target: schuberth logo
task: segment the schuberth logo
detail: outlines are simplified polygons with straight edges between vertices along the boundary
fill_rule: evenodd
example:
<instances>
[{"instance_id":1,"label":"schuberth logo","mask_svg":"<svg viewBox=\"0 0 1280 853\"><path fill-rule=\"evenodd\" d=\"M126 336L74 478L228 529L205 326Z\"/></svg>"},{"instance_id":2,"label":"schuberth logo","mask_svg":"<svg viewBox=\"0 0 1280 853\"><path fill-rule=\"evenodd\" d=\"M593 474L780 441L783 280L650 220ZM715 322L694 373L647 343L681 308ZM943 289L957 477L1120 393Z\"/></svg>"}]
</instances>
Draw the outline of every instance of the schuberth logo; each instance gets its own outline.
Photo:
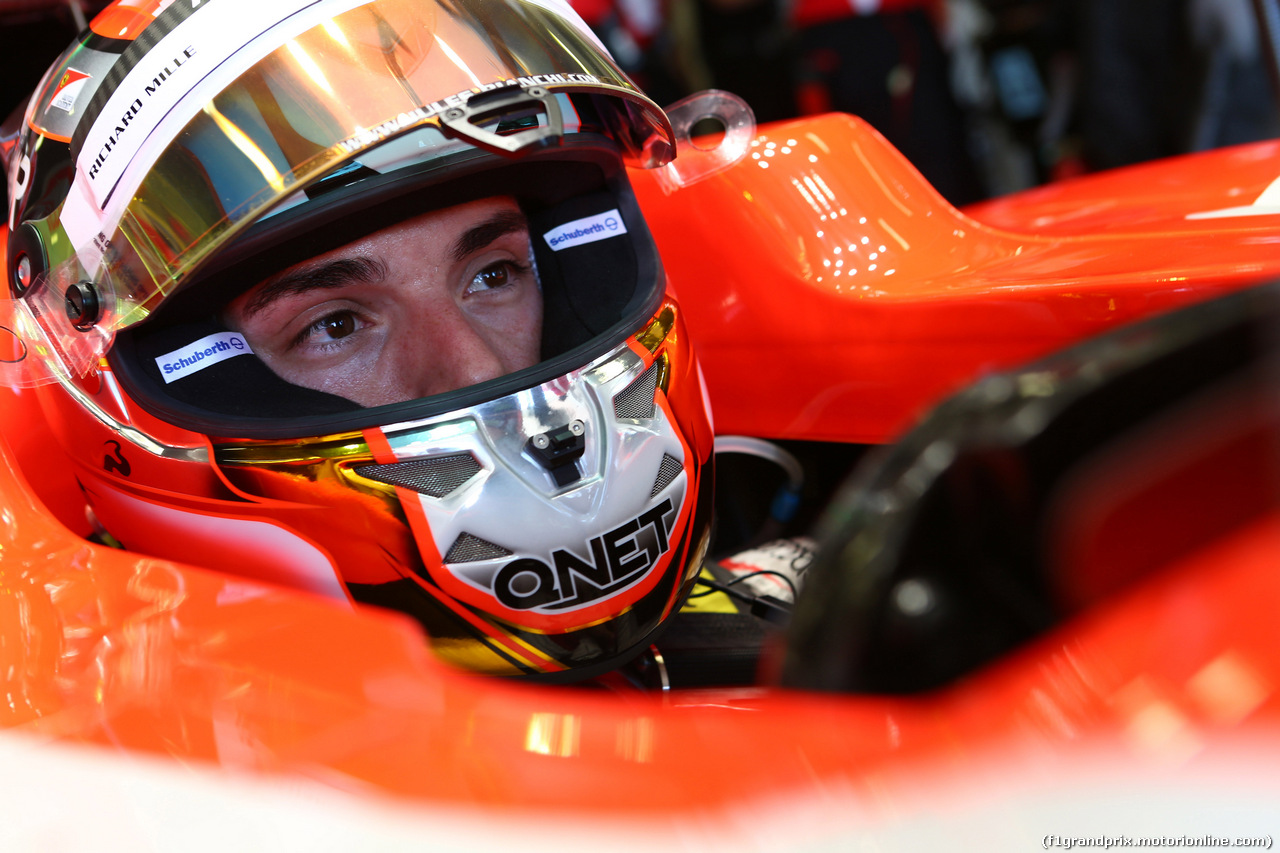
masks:
<instances>
[{"instance_id":1,"label":"schuberth logo","mask_svg":"<svg viewBox=\"0 0 1280 853\"><path fill-rule=\"evenodd\" d=\"M515 610L528 610L538 607L550 610L567 610L583 606L627 587L648 573L669 549L669 536L675 517L673 502L668 498L646 512L589 542L592 561L587 561L565 549L558 549L552 553L553 566L532 558L518 559L506 565L494 579L494 593L502 604Z\"/></svg>"},{"instance_id":2,"label":"schuberth logo","mask_svg":"<svg viewBox=\"0 0 1280 853\"><path fill-rule=\"evenodd\" d=\"M605 239L626 232L626 227L617 208L600 214L571 221L564 224L544 234L544 238L551 249L558 251L574 246Z\"/></svg>"},{"instance_id":3,"label":"schuberth logo","mask_svg":"<svg viewBox=\"0 0 1280 853\"><path fill-rule=\"evenodd\" d=\"M229 358L242 354L251 354L251 350L241 334L230 332L221 332L209 335L181 349L170 352L155 359L166 384Z\"/></svg>"}]
</instances>

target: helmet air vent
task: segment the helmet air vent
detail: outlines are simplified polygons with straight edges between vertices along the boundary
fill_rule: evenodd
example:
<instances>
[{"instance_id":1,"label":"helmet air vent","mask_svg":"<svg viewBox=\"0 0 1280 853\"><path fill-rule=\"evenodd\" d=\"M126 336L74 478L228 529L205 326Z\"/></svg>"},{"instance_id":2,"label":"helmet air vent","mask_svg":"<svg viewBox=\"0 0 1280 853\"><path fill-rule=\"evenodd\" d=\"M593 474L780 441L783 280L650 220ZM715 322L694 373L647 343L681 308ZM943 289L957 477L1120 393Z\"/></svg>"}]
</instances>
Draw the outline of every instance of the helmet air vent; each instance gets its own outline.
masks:
<instances>
[{"instance_id":1,"label":"helmet air vent","mask_svg":"<svg viewBox=\"0 0 1280 853\"><path fill-rule=\"evenodd\" d=\"M436 456L396 463L356 466L353 471L360 476L392 485L408 488L434 498L442 498L454 492L482 470L480 463L469 453Z\"/></svg>"},{"instance_id":2,"label":"helmet air vent","mask_svg":"<svg viewBox=\"0 0 1280 853\"><path fill-rule=\"evenodd\" d=\"M682 463L670 454L665 454L660 464L658 473L650 493L650 498L654 498L673 482L683 469Z\"/></svg>"},{"instance_id":3,"label":"helmet air vent","mask_svg":"<svg viewBox=\"0 0 1280 853\"><path fill-rule=\"evenodd\" d=\"M661 361L656 359L638 378L614 397L614 406L617 417L631 419L652 419L655 413L655 397L658 373Z\"/></svg>"},{"instance_id":4,"label":"helmet air vent","mask_svg":"<svg viewBox=\"0 0 1280 853\"><path fill-rule=\"evenodd\" d=\"M458 537L451 546L443 558L443 562L452 564L472 562L509 557L514 553L509 550L479 537L463 532Z\"/></svg>"}]
</instances>

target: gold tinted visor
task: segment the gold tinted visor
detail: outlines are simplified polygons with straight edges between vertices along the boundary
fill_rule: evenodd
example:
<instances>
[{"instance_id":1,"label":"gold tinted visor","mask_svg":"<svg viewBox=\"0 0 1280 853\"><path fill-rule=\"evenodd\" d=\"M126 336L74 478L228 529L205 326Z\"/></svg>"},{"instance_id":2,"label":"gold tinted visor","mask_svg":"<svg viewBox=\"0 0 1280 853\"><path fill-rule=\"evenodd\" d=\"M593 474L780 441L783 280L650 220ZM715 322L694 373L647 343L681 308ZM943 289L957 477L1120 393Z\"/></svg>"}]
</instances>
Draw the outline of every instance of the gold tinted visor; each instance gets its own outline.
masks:
<instances>
[{"instance_id":1,"label":"gold tinted visor","mask_svg":"<svg viewBox=\"0 0 1280 853\"><path fill-rule=\"evenodd\" d=\"M654 167L669 162L675 151L670 124L661 110L630 84L576 15L557 0L336 0L298 4L292 12L273 11L268 24L219 21L212 13L231 4L207 4L181 24L199 27L185 36L176 27L109 91L96 95L97 115L87 115L73 143L77 175L67 202L47 223L50 274L22 300L30 317L13 320L30 346L74 374L84 371L107 349L115 331L142 319L228 241L273 209L296 202L307 185L416 128L418 163L475 146L518 157L527 133L530 148L549 144L548 136L589 129L612 137L629 166ZM76 324L65 307L67 288L91 283L93 322ZM486 116L471 104L505 102L508 108ZM519 96L532 92L542 97L528 110ZM569 115L549 116L541 107L550 103ZM38 381L27 363L23 385Z\"/></svg>"}]
</instances>

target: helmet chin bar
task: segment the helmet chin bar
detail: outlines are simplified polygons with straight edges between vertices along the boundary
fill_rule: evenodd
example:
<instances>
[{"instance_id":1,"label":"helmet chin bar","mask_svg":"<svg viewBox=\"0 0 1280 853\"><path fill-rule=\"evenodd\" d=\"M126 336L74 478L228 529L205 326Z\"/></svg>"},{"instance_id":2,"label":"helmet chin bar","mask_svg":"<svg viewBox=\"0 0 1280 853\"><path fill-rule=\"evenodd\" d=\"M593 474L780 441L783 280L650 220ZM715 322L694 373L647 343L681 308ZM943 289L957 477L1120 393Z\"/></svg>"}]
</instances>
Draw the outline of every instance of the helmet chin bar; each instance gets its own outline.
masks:
<instances>
[{"instance_id":1,"label":"helmet chin bar","mask_svg":"<svg viewBox=\"0 0 1280 853\"><path fill-rule=\"evenodd\" d=\"M678 537L685 523L684 502L688 488L690 455L664 410L652 402L661 391L654 371L626 344L596 363L553 381L440 418L383 427L390 451L386 473L399 474L403 465L468 453L479 464L475 472L448 494L419 488L399 494L423 553L439 552L444 565L426 568L432 579L458 599L532 630L556 632L576 629L626 609L669 560L670 539ZM643 412L629 404L637 395L651 402ZM360 474L370 479L382 479L381 471L365 469Z\"/></svg>"},{"instance_id":2,"label":"helmet chin bar","mask_svg":"<svg viewBox=\"0 0 1280 853\"><path fill-rule=\"evenodd\" d=\"M396 556L379 569L358 537L328 542L337 565L361 565L343 581L356 600L405 611L420 619L437 653L458 664L494 674L538 674L573 680L600 666L612 666L641 651L690 584L689 562L696 559L708 523L698 485L703 462L672 408L671 344L671 311L656 319L656 352L641 341L622 343L610 353L553 381L458 411L307 441L221 441L213 447L221 477L241 494L310 503L320 496L329 509L362 506L376 525L398 529L383 554ZM315 524L334 525L331 515L311 514ZM303 537L321 539L315 530L297 528Z\"/></svg>"}]
</instances>

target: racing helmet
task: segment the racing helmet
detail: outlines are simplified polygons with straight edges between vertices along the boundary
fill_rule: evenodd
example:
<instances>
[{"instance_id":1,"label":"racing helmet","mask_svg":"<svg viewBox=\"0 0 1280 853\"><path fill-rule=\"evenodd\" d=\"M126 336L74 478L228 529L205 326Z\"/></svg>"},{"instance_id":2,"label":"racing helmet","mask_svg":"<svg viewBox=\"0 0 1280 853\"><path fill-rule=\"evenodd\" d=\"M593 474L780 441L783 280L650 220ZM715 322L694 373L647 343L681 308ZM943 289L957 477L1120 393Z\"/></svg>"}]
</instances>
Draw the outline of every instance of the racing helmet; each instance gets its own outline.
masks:
<instances>
[{"instance_id":1,"label":"racing helmet","mask_svg":"<svg viewBox=\"0 0 1280 853\"><path fill-rule=\"evenodd\" d=\"M712 433L703 385L679 312L628 178L628 168L663 168L677 150L670 119L626 78L578 17L560 0L294 0L290 2L121 0L106 8L48 72L4 142L9 192L4 379L31 389L74 466L95 528L127 549L407 613L418 620L441 657L478 672L569 680L609 669L639 653L687 595L707 547L710 526ZM528 259L542 300L535 361L467 386L371 405L281 378L227 316L226 305L294 265L404 221L495 197L511 200L528 223Z\"/></svg>"}]
</instances>

